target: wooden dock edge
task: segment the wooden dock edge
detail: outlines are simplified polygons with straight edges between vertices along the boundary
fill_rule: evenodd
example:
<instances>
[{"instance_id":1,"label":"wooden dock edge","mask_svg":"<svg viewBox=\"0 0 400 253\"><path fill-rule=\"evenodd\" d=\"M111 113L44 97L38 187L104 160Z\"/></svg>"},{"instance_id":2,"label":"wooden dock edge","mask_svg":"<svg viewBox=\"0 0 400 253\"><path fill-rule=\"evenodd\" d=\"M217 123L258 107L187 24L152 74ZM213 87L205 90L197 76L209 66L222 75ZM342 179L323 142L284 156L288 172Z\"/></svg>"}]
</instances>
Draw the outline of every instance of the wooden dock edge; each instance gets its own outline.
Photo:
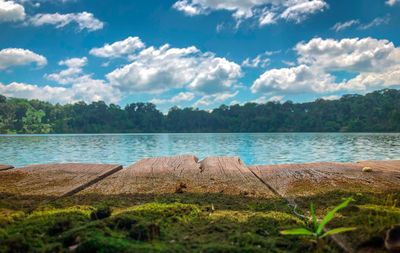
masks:
<instances>
[{"instance_id":1,"label":"wooden dock edge","mask_svg":"<svg viewBox=\"0 0 400 253\"><path fill-rule=\"evenodd\" d=\"M74 189L62 195L57 198L58 199L71 196L76 194L83 190L84 190L89 187L112 175L117 172L123 169L123 166L119 165L116 165L116 167L107 172L88 182L79 186Z\"/></svg>"},{"instance_id":2,"label":"wooden dock edge","mask_svg":"<svg viewBox=\"0 0 400 253\"><path fill-rule=\"evenodd\" d=\"M14 166L8 165L6 165L0 164L0 171L4 171L9 170L14 168Z\"/></svg>"}]
</instances>

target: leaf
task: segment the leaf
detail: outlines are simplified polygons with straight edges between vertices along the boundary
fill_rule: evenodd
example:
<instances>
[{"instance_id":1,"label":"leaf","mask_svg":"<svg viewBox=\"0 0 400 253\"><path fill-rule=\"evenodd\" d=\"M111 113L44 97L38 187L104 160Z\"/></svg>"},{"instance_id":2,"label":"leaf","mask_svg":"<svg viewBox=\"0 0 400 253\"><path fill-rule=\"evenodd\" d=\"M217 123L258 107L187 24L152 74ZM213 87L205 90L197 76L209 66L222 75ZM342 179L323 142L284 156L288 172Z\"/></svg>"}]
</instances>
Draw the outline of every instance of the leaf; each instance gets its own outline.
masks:
<instances>
[{"instance_id":1,"label":"leaf","mask_svg":"<svg viewBox=\"0 0 400 253\"><path fill-rule=\"evenodd\" d=\"M316 231L318 226L317 219L315 212L315 209L313 204L311 202L310 208L312 217L313 227L314 231Z\"/></svg>"},{"instance_id":2,"label":"leaf","mask_svg":"<svg viewBox=\"0 0 400 253\"><path fill-rule=\"evenodd\" d=\"M346 200L337 206L329 212L328 213L320 223L316 232L317 235L320 235L324 228L327 223L333 219L335 214L340 210L348 206L348 204L354 199L350 198L347 198Z\"/></svg>"},{"instance_id":3,"label":"leaf","mask_svg":"<svg viewBox=\"0 0 400 253\"><path fill-rule=\"evenodd\" d=\"M286 230L279 232L283 235L314 235L314 233L304 228L295 228L297 229Z\"/></svg>"},{"instance_id":4,"label":"leaf","mask_svg":"<svg viewBox=\"0 0 400 253\"><path fill-rule=\"evenodd\" d=\"M358 228L352 227L340 227L342 228L337 228L330 230L323 234L320 238L324 238L324 237L332 235L346 232L355 230Z\"/></svg>"}]
</instances>

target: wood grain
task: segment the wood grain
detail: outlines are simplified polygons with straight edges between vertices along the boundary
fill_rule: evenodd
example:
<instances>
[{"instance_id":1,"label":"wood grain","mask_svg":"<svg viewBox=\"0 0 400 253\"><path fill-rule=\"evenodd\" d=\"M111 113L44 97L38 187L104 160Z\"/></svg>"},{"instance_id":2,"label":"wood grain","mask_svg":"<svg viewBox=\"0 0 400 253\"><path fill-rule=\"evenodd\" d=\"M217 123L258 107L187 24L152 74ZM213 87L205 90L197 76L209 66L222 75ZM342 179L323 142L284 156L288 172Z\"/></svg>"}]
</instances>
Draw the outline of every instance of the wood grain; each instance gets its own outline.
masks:
<instances>
[{"instance_id":1,"label":"wood grain","mask_svg":"<svg viewBox=\"0 0 400 253\"><path fill-rule=\"evenodd\" d=\"M207 192L218 192L227 194L263 197L269 196L273 196L273 194L261 181L257 179L245 164L237 157L208 157L200 162L200 172L194 178L194 182L198 182L197 185L203 188Z\"/></svg>"},{"instance_id":2,"label":"wood grain","mask_svg":"<svg viewBox=\"0 0 400 253\"><path fill-rule=\"evenodd\" d=\"M197 157L190 155L183 156L150 158L138 161L138 162L99 182L85 190L80 194L155 194L178 193L190 192L191 193L215 193L236 194L266 196L271 196L272 194L251 172L237 157L213 157L207 158L199 163Z\"/></svg>"},{"instance_id":3,"label":"wood grain","mask_svg":"<svg viewBox=\"0 0 400 253\"><path fill-rule=\"evenodd\" d=\"M82 194L96 193L97 194L153 194L174 193L180 186L185 184L186 179L183 175L183 171L191 171L185 174L196 173L199 169L198 159L194 156L190 155L181 155L183 156L165 157L149 158L141 160L86 189Z\"/></svg>"},{"instance_id":4,"label":"wood grain","mask_svg":"<svg viewBox=\"0 0 400 253\"><path fill-rule=\"evenodd\" d=\"M379 192L389 190L400 189L400 170L398 170L399 161L375 162L345 163L321 163L299 164L276 165L268 166L249 166L250 170L264 182L269 185L278 192L281 196L301 196L310 195L337 190L362 191L370 191ZM371 166L373 172L362 172L364 166Z\"/></svg>"},{"instance_id":5,"label":"wood grain","mask_svg":"<svg viewBox=\"0 0 400 253\"><path fill-rule=\"evenodd\" d=\"M60 197L72 194L92 184L123 168L118 165L90 164L49 164L47 165L36 165L4 171L0 175L0 193L5 194L14 194L22 196L24 195Z\"/></svg>"},{"instance_id":6,"label":"wood grain","mask_svg":"<svg viewBox=\"0 0 400 253\"><path fill-rule=\"evenodd\" d=\"M0 164L0 171L4 171L7 170L15 168L14 167L10 165L6 165Z\"/></svg>"}]
</instances>

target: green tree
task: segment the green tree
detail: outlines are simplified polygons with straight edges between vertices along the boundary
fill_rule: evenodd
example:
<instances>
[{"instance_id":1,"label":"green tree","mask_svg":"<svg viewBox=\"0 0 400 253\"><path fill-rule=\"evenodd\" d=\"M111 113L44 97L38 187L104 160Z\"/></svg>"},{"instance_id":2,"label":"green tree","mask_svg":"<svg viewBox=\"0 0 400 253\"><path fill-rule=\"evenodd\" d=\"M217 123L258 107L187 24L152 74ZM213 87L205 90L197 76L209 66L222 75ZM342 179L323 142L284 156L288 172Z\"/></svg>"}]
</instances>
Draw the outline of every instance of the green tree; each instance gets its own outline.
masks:
<instances>
[{"instance_id":1,"label":"green tree","mask_svg":"<svg viewBox=\"0 0 400 253\"><path fill-rule=\"evenodd\" d=\"M45 134L51 132L51 128L50 124L46 124L42 122L42 120L45 116L45 112L41 110L37 110L30 108L29 108L26 113L25 118L24 116L22 120L23 122L23 132L29 134L35 134L33 133L41 134Z\"/></svg>"}]
</instances>

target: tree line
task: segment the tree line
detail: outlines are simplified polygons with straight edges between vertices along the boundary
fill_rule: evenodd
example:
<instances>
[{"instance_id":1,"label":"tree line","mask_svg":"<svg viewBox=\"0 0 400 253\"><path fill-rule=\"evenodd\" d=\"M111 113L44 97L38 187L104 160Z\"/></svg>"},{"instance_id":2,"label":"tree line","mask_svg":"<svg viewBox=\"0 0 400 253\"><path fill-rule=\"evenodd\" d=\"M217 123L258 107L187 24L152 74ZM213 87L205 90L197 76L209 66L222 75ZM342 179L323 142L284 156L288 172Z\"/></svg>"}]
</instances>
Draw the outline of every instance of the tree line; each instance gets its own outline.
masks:
<instances>
[{"instance_id":1,"label":"tree line","mask_svg":"<svg viewBox=\"0 0 400 253\"><path fill-rule=\"evenodd\" d=\"M194 108L184 108L172 107L165 116L151 103L132 103L122 108L118 105L112 104L108 105L101 101L88 104L84 102L63 105L34 100L10 98L0 95L0 134L7 134L88 133L120 133L185 132L400 132L400 90L390 89L384 89L364 95L345 95L337 100L330 100L318 99L313 102L302 103L284 102L269 102L264 104L250 103L229 106L223 105L211 111L207 111Z\"/></svg>"}]
</instances>

